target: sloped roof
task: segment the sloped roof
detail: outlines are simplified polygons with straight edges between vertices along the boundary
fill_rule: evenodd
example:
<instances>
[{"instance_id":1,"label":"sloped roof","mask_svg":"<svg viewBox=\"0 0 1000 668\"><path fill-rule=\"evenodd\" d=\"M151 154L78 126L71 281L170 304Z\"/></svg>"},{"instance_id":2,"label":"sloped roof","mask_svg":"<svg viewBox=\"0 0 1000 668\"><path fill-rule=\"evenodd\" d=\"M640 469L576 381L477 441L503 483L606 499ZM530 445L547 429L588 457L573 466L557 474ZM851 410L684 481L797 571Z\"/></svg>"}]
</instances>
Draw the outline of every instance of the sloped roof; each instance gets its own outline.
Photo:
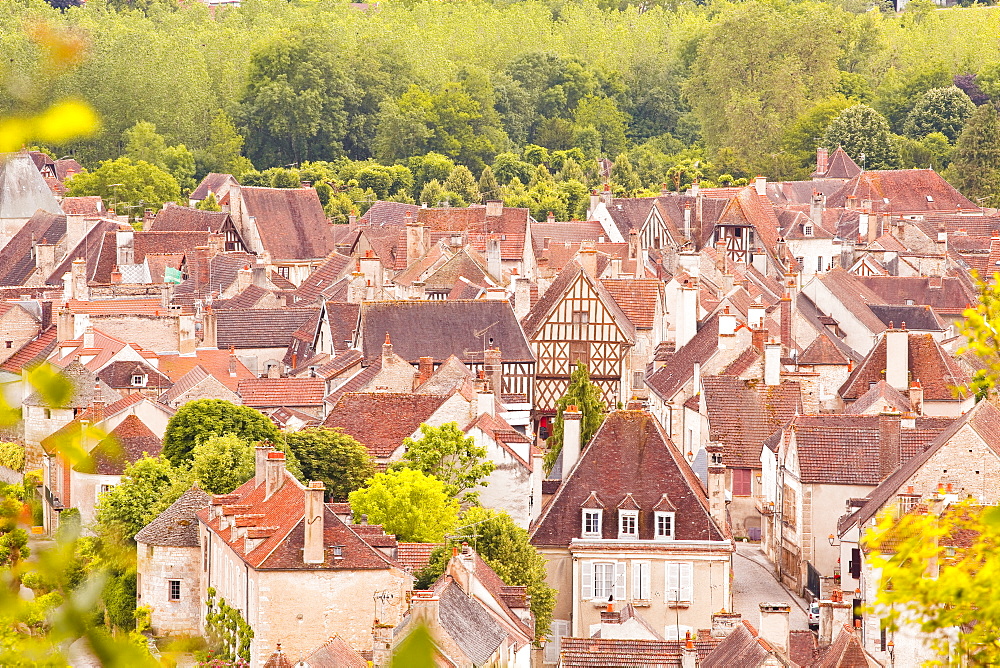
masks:
<instances>
[{"instance_id":1,"label":"sloped roof","mask_svg":"<svg viewBox=\"0 0 1000 668\"><path fill-rule=\"evenodd\" d=\"M60 203L61 208L64 213L91 216L99 216L103 211L103 203L100 196L84 196L64 197Z\"/></svg>"},{"instance_id":2,"label":"sloped roof","mask_svg":"<svg viewBox=\"0 0 1000 668\"><path fill-rule=\"evenodd\" d=\"M0 251L0 285L20 285L29 278L36 268L36 262L33 251L35 243L59 244L66 232L66 215L51 213L38 209Z\"/></svg>"},{"instance_id":3,"label":"sloped roof","mask_svg":"<svg viewBox=\"0 0 1000 668\"><path fill-rule=\"evenodd\" d=\"M693 367L695 363L704 364L718 349L719 314L715 313L709 318L701 323L698 331L690 341L668 357L664 365L646 377L646 384L664 400L672 398L693 375Z\"/></svg>"},{"instance_id":4,"label":"sloped roof","mask_svg":"<svg viewBox=\"0 0 1000 668\"><path fill-rule=\"evenodd\" d=\"M821 175L818 171L814 172L813 176L827 179L851 179L859 175L862 171L860 167L844 150L840 145L828 158L827 169Z\"/></svg>"},{"instance_id":5,"label":"sloped roof","mask_svg":"<svg viewBox=\"0 0 1000 668\"><path fill-rule=\"evenodd\" d=\"M704 540L723 541L729 538L709 515L707 498L699 480L664 432L656 419L645 411L616 411L609 414L598 431L584 450L574 469L544 511L531 534L531 542L536 546L568 546L573 539L581 536L580 509L594 490L608 503L614 505L630 493L644 512L651 512L665 492L677 508L676 538L680 540ZM614 513L605 513L603 520L602 534L607 538L618 537L618 520ZM639 540L653 540L653 522L639 521Z\"/></svg>"},{"instance_id":6,"label":"sloped roof","mask_svg":"<svg viewBox=\"0 0 1000 668\"><path fill-rule=\"evenodd\" d=\"M482 362L484 348L499 347L504 362L534 361L534 356L509 302L504 300L398 300L396 301L364 302L361 307L361 348L366 360L380 357L383 343L387 334L391 337L395 353L409 362L416 363L421 356L429 356L440 362L455 354L466 363Z\"/></svg>"},{"instance_id":7,"label":"sloped roof","mask_svg":"<svg viewBox=\"0 0 1000 668\"><path fill-rule=\"evenodd\" d=\"M682 664L681 654L684 641L606 638L581 638L565 637L561 639L560 664L561 668L680 668ZM700 661L705 659L720 641L706 634L701 634L693 642Z\"/></svg>"},{"instance_id":8,"label":"sloped roof","mask_svg":"<svg viewBox=\"0 0 1000 668\"><path fill-rule=\"evenodd\" d=\"M904 170L870 170L861 172L846 182L842 188L828 198L827 206L838 208L845 207L849 196L857 198L858 205L864 200L871 200L876 212L890 211L895 214L943 211L950 212L961 210L978 210L977 206L959 192L932 169L908 169Z\"/></svg>"},{"instance_id":9,"label":"sloped roof","mask_svg":"<svg viewBox=\"0 0 1000 668\"><path fill-rule=\"evenodd\" d=\"M652 329L657 311L657 303L662 291L662 282L656 279L617 278L615 279L601 279L600 282L611 295L619 306L636 328L645 329Z\"/></svg>"},{"instance_id":10,"label":"sloped roof","mask_svg":"<svg viewBox=\"0 0 1000 668\"><path fill-rule=\"evenodd\" d=\"M136 542L154 546L199 547L198 526L196 513L210 504L211 496L195 484L180 496L176 501L137 533L135 537Z\"/></svg>"},{"instance_id":11,"label":"sloped roof","mask_svg":"<svg viewBox=\"0 0 1000 668\"><path fill-rule=\"evenodd\" d=\"M296 289L293 294L296 302L312 303L321 300L345 274L349 273L353 265L351 258L333 251Z\"/></svg>"},{"instance_id":12,"label":"sloped roof","mask_svg":"<svg viewBox=\"0 0 1000 668\"><path fill-rule=\"evenodd\" d=\"M19 373L24 369L45 360L55 349L56 345L57 327L52 325L38 334L35 338L24 345L0 365L0 369L14 373Z\"/></svg>"},{"instance_id":13,"label":"sloped roof","mask_svg":"<svg viewBox=\"0 0 1000 668\"><path fill-rule=\"evenodd\" d=\"M342 638L336 635L303 659L302 663L312 668L368 668L371 664Z\"/></svg>"},{"instance_id":14,"label":"sloped roof","mask_svg":"<svg viewBox=\"0 0 1000 668\"><path fill-rule=\"evenodd\" d=\"M236 180L234 176L230 174L216 173L208 173L202 180L194 191L190 194L189 199L200 201L206 199L210 191L218 195L226 183L235 184Z\"/></svg>"},{"instance_id":15,"label":"sloped roof","mask_svg":"<svg viewBox=\"0 0 1000 668\"><path fill-rule=\"evenodd\" d=\"M916 276L911 277L895 276L855 276L856 281L874 294L878 295L882 303L894 305L904 305L907 300L912 300L913 304L929 306L939 313L950 315L961 315L965 309L976 302L978 298L973 289L958 277L950 276L939 278Z\"/></svg>"},{"instance_id":16,"label":"sloped roof","mask_svg":"<svg viewBox=\"0 0 1000 668\"><path fill-rule=\"evenodd\" d=\"M32 217L39 209L54 214L62 214L58 203L27 151L15 153L0 154L0 219L26 219Z\"/></svg>"},{"instance_id":17,"label":"sloped roof","mask_svg":"<svg viewBox=\"0 0 1000 668\"><path fill-rule=\"evenodd\" d=\"M735 666L755 667L762 665L765 660L771 657L780 665L788 666L793 665L780 655L762 638L754 627L744 619L733 630L701 663L701 668L731 668Z\"/></svg>"},{"instance_id":18,"label":"sloped roof","mask_svg":"<svg viewBox=\"0 0 1000 668\"><path fill-rule=\"evenodd\" d=\"M218 212L206 211L191 207L168 205L157 213L146 231L175 232L183 231L194 232L209 232L218 233L230 218L230 214L226 212Z\"/></svg>"},{"instance_id":19,"label":"sloped roof","mask_svg":"<svg viewBox=\"0 0 1000 668\"><path fill-rule=\"evenodd\" d=\"M253 187L242 187L240 191L249 215L255 217L262 244L274 260L290 260L324 258L335 250L333 236L315 188L296 188L292 189Z\"/></svg>"},{"instance_id":20,"label":"sloped roof","mask_svg":"<svg viewBox=\"0 0 1000 668\"><path fill-rule=\"evenodd\" d=\"M723 462L728 467L756 469L760 467L760 455L764 440L801 410L801 393L799 383L786 381L776 386L769 386L755 380L745 380L731 376L704 376L702 380L709 423L709 440L716 441L723 445Z\"/></svg>"},{"instance_id":21,"label":"sloped roof","mask_svg":"<svg viewBox=\"0 0 1000 668\"><path fill-rule=\"evenodd\" d=\"M256 377L239 359L228 350L198 349L193 356L185 355L159 355L159 370L167 375L175 383L179 383L182 377L196 367L201 367L204 372L213 376L231 390L236 393L239 382L244 379Z\"/></svg>"},{"instance_id":22,"label":"sloped roof","mask_svg":"<svg viewBox=\"0 0 1000 668\"><path fill-rule=\"evenodd\" d=\"M885 300L866 286L859 276L851 274L841 268L837 267L817 279L866 327L872 332L882 332L886 327L876 315L867 307L871 304L884 304Z\"/></svg>"},{"instance_id":23,"label":"sloped roof","mask_svg":"<svg viewBox=\"0 0 1000 668\"><path fill-rule=\"evenodd\" d=\"M314 308L282 308L280 309L249 309L245 310L229 309L216 312L217 344L220 348L234 347L239 349L252 348L288 347L294 333L300 326L318 311Z\"/></svg>"},{"instance_id":24,"label":"sloped roof","mask_svg":"<svg viewBox=\"0 0 1000 668\"><path fill-rule=\"evenodd\" d=\"M911 381L919 381L923 389L924 400L937 401L962 400L968 393L964 389L956 396L952 388L964 388L969 379L955 359L951 357L931 335L908 332L908 368ZM839 390L840 396L846 401L858 399L880 380L884 380L884 371L886 367L886 338L883 334L866 357L854 370Z\"/></svg>"},{"instance_id":25,"label":"sloped roof","mask_svg":"<svg viewBox=\"0 0 1000 668\"><path fill-rule=\"evenodd\" d=\"M798 363L804 365L837 365L844 366L852 361L831 339L827 333L821 331L813 341L797 359Z\"/></svg>"},{"instance_id":26,"label":"sloped roof","mask_svg":"<svg viewBox=\"0 0 1000 668\"><path fill-rule=\"evenodd\" d=\"M413 570L418 570L425 567L429 562L432 554L435 549L442 546L444 544L430 543L413 543L399 542L397 545L397 561L406 568Z\"/></svg>"},{"instance_id":27,"label":"sloped roof","mask_svg":"<svg viewBox=\"0 0 1000 668\"><path fill-rule=\"evenodd\" d=\"M239 383L238 390L244 405L252 407L303 406L322 405L325 391L325 381L320 378L256 378L244 380Z\"/></svg>"},{"instance_id":28,"label":"sloped roof","mask_svg":"<svg viewBox=\"0 0 1000 668\"><path fill-rule=\"evenodd\" d=\"M136 375L144 375L148 378L144 388L164 390L170 387L173 383L167 376L155 368L143 362L130 361L116 361L109 364L98 372L98 377L112 388L132 388L137 387L132 384L132 378Z\"/></svg>"},{"instance_id":29,"label":"sloped roof","mask_svg":"<svg viewBox=\"0 0 1000 668\"><path fill-rule=\"evenodd\" d=\"M136 415L128 415L112 432L95 446L89 457L74 465L73 469L81 473L108 475L122 475L126 466L139 460L146 454L155 458L160 454L162 442Z\"/></svg>"},{"instance_id":30,"label":"sloped roof","mask_svg":"<svg viewBox=\"0 0 1000 668\"><path fill-rule=\"evenodd\" d=\"M448 398L443 396L420 394L376 393L355 393L345 393L330 411L324 422L324 426L339 428L366 446L375 458L388 458L402 443L403 439L416 432Z\"/></svg>"},{"instance_id":31,"label":"sloped roof","mask_svg":"<svg viewBox=\"0 0 1000 668\"><path fill-rule=\"evenodd\" d=\"M422 208L418 205L386 201L376 201L357 222L358 227L366 226L380 228L378 227L396 226L401 227L405 225L405 216L407 212L414 216Z\"/></svg>"},{"instance_id":32,"label":"sloped roof","mask_svg":"<svg viewBox=\"0 0 1000 668\"><path fill-rule=\"evenodd\" d=\"M909 399L899 391L887 384L884 380L880 380L870 389L843 411L849 414L864 414L873 408L877 411L887 408L901 412L909 412L912 408Z\"/></svg>"},{"instance_id":33,"label":"sloped roof","mask_svg":"<svg viewBox=\"0 0 1000 668\"><path fill-rule=\"evenodd\" d=\"M839 630L838 634L834 640L826 649L818 660L809 664L809 668L882 668L883 664L878 661L865 650L861 641L856 632L851 626L844 624Z\"/></svg>"},{"instance_id":34,"label":"sloped roof","mask_svg":"<svg viewBox=\"0 0 1000 668\"><path fill-rule=\"evenodd\" d=\"M486 665L508 635L478 601L464 593L456 583L449 582L436 592L440 596L438 615L440 624L473 665Z\"/></svg>"}]
</instances>

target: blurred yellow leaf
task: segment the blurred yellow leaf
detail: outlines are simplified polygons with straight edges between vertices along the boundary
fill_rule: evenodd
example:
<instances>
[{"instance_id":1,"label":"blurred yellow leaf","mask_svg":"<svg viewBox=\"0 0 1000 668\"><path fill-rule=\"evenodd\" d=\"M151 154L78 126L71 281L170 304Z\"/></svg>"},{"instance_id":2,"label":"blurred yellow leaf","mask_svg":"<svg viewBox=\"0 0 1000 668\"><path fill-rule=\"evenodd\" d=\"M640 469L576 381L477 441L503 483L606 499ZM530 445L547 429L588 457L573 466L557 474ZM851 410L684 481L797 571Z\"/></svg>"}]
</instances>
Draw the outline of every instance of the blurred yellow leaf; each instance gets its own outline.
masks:
<instances>
[{"instance_id":1,"label":"blurred yellow leaf","mask_svg":"<svg viewBox=\"0 0 1000 668\"><path fill-rule=\"evenodd\" d=\"M35 118L35 138L44 142L56 144L64 142L70 139L92 133L97 127L97 117L93 110L85 104L77 101L64 101L53 104L46 112Z\"/></svg>"}]
</instances>

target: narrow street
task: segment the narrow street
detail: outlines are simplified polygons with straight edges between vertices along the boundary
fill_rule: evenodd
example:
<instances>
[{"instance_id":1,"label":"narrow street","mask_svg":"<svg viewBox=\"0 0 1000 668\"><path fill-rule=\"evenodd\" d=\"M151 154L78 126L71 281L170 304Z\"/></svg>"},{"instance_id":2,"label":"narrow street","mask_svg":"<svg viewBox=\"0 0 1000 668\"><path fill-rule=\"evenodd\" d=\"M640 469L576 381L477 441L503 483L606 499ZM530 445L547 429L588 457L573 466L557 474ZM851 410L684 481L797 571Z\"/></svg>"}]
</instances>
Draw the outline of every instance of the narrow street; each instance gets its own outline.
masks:
<instances>
[{"instance_id":1,"label":"narrow street","mask_svg":"<svg viewBox=\"0 0 1000 668\"><path fill-rule=\"evenodd\" d=\"M789 603L790 607L789 630L808 630L808 607L805 600L791 593L778 583L773 574L773 569L757 544L737 542L737 552L733 561L734 577L733 589L734 595L734 610L757 628L760 620L759 603Z\"/></svg>"}]
</instances>

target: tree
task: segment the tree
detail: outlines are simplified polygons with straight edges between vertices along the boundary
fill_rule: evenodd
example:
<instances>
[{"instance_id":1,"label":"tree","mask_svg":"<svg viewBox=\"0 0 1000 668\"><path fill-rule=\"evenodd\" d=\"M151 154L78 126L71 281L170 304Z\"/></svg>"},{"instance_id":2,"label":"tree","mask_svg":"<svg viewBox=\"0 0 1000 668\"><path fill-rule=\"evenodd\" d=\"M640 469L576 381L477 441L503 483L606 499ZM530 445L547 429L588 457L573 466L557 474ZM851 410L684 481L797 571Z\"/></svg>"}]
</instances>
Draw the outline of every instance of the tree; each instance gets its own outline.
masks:
<instances>
[{"instance_id":1,"label":"tree","mask_svg":"<svg viewBox=\"0 0 1000 668\"><path fill-rule=\"evenodd\" d=\"M865 104L859 104L842 111L828 126L822 143L831 151L840 147L857 162L867 169L894 169L899 159L893 143L888 121L875 110Z\"/></svg>"},{"instance_id":2,"label":"tree","mask_svg":"<svg viewBox=\"0 0 1000 668\"><path fill-rule=\"evenodd\" d=\"M630 120L627 114L619 110L617 103L608 97L587 96L578 103L574 115L574 124L577 131L586 128L593 128L601 139L598 151L599 156L605 156L617 155L626 148L626 130Z\"/></svg>"},{"instance_id":3,"label":"tree","mask_svg":"<svg viewBox=\"0 0 1000 668\"><path fill-rule=\"evenodd\" d=\"M785 129L781 144L782 150L792 154L801 167L803 173L795 175L805 177L815 169L815 153L818 139L822 137L830 123L841 113L854 104L842 95L835 95L818 102Z\"/></svg>"},{"instance_id":4,"label":"tree","mask_svg":"<svg viewBox=\"0 0 1000 668\"><path fill-rule=\"evenodd\" d=\"M196 207L197 209L206 211L217 212L221 211L221 208L216 198L214 193L210 191L205 199L199 202Z\"/></svg>"},{"instance_id":5,"label":"tree","mask_svg":"<svg viewBox=\"0 0 1000 668\"><path fill-rule=\"evenodd\" d=\"M638 175L634 169L627 155L623 153L617 156L611 171L610 180L616 191L619 191L624 197L632 197L642 186Z\"/></svg>"},{"instance_id":6,"label":"tree","mask_svg":"<svg viewBox=\"0 0 1000 668\"><path fill-rule=\"evenodd\" d=\"M135 161L144 161L154 165L172 175L184 191L188 192L194 189L195 162L194 155L182 144L168 147L164 138L156 132L156 125L146 121L140 121L123 133L125 144L125 156Z\"/></svg>"},{"instance_id":7,"label":"tree","mask_svg":"<svg viewBox=\"0 0 1000 668\"><path fill-rule=\"evenodd\" d=\"M495 200L500 197L500 186L490 165L483 168L478 184L478 189L482 197L486 201Z\"/></svg>"},{"instance_id":8,"label":"tree","mask_svg":"<svg viewBox=\"0 0 1000 668\"><path fill-rule=\"evenodd\" d=\"M477 182L471 171L464 165L458 165L450 173L443 185L446 190L456 194L460 199L461 203L454 203L455 206L467 206L470 204L478 204L480 200L480 195Z\"/></svg>"},{"instance_id":9,"label":"tree","mask_svg":"<svg viewBox=\"0 0 1000 668\"><path fill-rule=\"evenodd\" d=\"M405 542L440 542L456 526L460 505L448 492L442 482L417 470L404 468L376 474L365 486L350 493L348 498L356 522L365 514L369 523L382 525L387 533L395 534L398 540Z\"/></svg>"},{"instance_id":10,"label":"tree","mask_svg":"<svg viewBox=\"0 0 1000 668\"><path fill-rule=\"evenodd\" d=\"M979 291L979 299L974 307L967 308L964 312L964 321L959 325L959 332L966 337L966 344L958 350L960 354L971 353L979 358L979 368L974 374L968 389L974 393L978 400L995 397L1000 386L1000 344L996 334L1000 325L1000 272L995 272L993 276L978 276L973 272Z\"/></svg>"},{"instance_id":11,"label":"tree","mask_svg":"<svg viewBox=\"0 0 1000 668\"><path fill-rule=\"evenodd\" d=\"M230 493L255 475L255 457L254 450L249 443L232 434L225 434L210 437L195 446L192 452L191 469L201 488L211 494L225 494Z\"/></svg>"},{"instance_id":12,"label":"tree","mask_svg":"<svg viewBox=\"0 0 1000 668\"><path fill-rule=\"evenodd\" d=\"M886 513L863 540L876 573L881 573L875 610L884 614L890 630L895 631L901 625L915 625L944 658L958 655L967 665L986 666L1000 664L1000 647L995 640L1000 634L1000 610L997 606L994 582L1000 575L1000 560L994 558L1000 546L1000 508L976 506L970 500L947 507L940 513L907 513L897 519L895 513Z\"/></svg>"},{"instance_id":13,"label":"tree","mask_svg":"<svg viewBox=\"0 0 1000 668\"><path fill-rule=\"evenodd\" d=\"M238 181L243 174L253 169L252 163L242 155L244 139L228 115L221 109L216 112L209 126L209 136L208 143L201 149L195 153L199 173L204 174L211 172L232 174Z\"/></svg>"},{"instance_id":14,"label":"tree","mask_svg":"<svg viewBox=\"0 0 1000 668\"><path fill-rule=\"evenodd\" d=\"M574 406L582 413L581 424L581 449L585 446L603 423L607 408L601 397L600 389L590 381L588 367L579 361L570 378L570 382L566 392L556 403L557 411L552 428L552 432L547 441L548 450L545 455L544 466L546 473L551 472L562 446L563 436L563 414L567 407Z\"/></svg>"},{"instance_id":15,"label":"tree","mask_svg":"<svg viewBox=\"0 0 1000 668\"><path fill-rule=\"evenodd\" d=\"M422 203L426 204L431 207L439 206L446 198L447 194L445 190L437 179L433 179L426 183L420 192L418 200Z\"/></svg>"},{"instance_id":16,"label":"tree","mask_svg":"<svg viewBox=\"0 0 1000 668\"><path fill-rule=\"evenodd\" d=\"M408 437L402 441L405 451L401 460L392 465L392 469L408 468L420 471L441 481L449 495L456 498L464 504L474 504L478 502L478 492L470 491L487 485L486 479L496 468L493 462L486 459L487 453L485 448L476 445L473 438L466 437L454 421L435 428L424 423L420 427L421 437L415 440Z\"/></svg>"},{"instance_id":17,"label":"tree","mask_svg":"<svg viewBox=\"0 0 1000 668\"><path fill-rule=\"evenodd\" d=\"M1000 206L1000 116L992 103L979 106L967 123L957 142L950 167L945 175L952 184L968 197L973 199L984 198L987 206Z\"/></svg>"},{"instance_id":18,"label":"tree","mask_svg":"<svg viewBox=\"0 0 1000 668\"><path fill-rule=\"evenodd\" d=\"M325 483L327 496L332 501L345 501L349 494L363 486L375 473L374 463L366 447L350 436L337 429L319 427L306 429L286 435L289 448L295 455L301 466L304 479L321 481Z\"/></svg>"},{"instance_id":19,"label":"tree","mask_svg":"<svg viewBox=\"0 0 1000 668\"><path fill-rule=\"evenodd\" d=\"M99 495L96 507L96 517L99 534L106 536L118 536L130 540L159 513L168 490L172 488L180 474L165 458L147 456L126 467L119 484Z\"/></svg>"},{"instance_id":20,"label":"tree","mask_svg":"<svg viewBox=\"0 0 1000 668\"><path fill-rule=\"evenodd\" d=\"M958 138L965 123L977 108L966 94L956 86L949 87L931 89L924 94L909 113L904 127L905 135L915 138L920 138L935 132L943 133L952 143Z\"/></svg>"},{"instance_id":21,"label":"tree","mask_svg":"<svg viewBox=\"0 0 1000 668\"><path fill-rule=\"evenodd\" d=\"M249 407L236 405L221 399L200 399L183 404L169 421L164 434L162 453L167 460L178 466L190 460L195 446L213 436L232 434L247 442L268 441L277 445L282 438L275 424L261 413Z\"/></svg>"},{"instance_id":22,"label":"tree","mask_svg":"<svg viewBox=\"0 0 1000 668\"><path fill-rule=\"evenodd\" d=\"M555 602L556 591L546 583L545 558L530 544L528 532L517 525L507 513L480 507L471 507L463 513L453 543L467 542L508 586L526 586L532 612L536 620L535 633L536 639L542 639L549 633ZM451 555L450 545L435 549L428 566L417 573L416 589L428 589L443 574Z\"/></svg>"},{"instance_id":23,"label":"tree","mask_svg":"<svg viewBox=\"0 0 1000 668\"><path fill-rule=\"evenodd\" d=\"M103 161L98 168L92 171L78 174L68 181L67 196L100 196L108 209L121 209L127 205L133 206L134 218L142 208L152 208L159 209L166 201L178 201L180 197L180 187L176 179L165 171L154 165L144 161L134 162L125 156L114 160Z\"/></svg>"},{"instance_id":24,"label":"tree","mask_svg":"<svg viewBox=\"0 0 1000 668\"><path fill-rule=\"evenodd\" d=\"M424 155L411 157L408 161L408 165L413 178L413 195L421 201L418 197L427 183L432 180L437 180L439 184L444 182L456 165L449 157L432 151Z\"/></svg>"},{"instance_id":25,"label":"tree","mask_svg":"<svg viewBox=\"0 0 1000 668\"><path fill-rule=\"evenodd\" d=\"M497 181L501 184L507 185L516 178L523 184L529 182L533 175L535 170L531 164L523 161L515 154L511 153L502 153L496 156L492 166L492 170Z\"/></svg>"}]
</instances>

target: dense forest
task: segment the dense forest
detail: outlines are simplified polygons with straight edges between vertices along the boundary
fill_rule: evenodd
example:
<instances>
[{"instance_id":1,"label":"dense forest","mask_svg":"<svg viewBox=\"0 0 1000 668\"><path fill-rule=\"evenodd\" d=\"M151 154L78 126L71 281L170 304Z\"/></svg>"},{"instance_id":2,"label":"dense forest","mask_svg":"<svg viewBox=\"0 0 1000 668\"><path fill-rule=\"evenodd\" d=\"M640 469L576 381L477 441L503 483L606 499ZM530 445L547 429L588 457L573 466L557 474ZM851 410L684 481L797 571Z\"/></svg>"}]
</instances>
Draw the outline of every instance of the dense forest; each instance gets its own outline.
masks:
<instances>
[{"instance_id":1,"label":"dense forest","mask_svg":"<svg viewBox=\"0 0 1000 668\"><path fill-rule=\"evenodd\" d=\"M584 215L588 191L603 182L598 159L614 162L610 181L617 192L629 194L680 188L697 178L704 184L740 183L758 173L777 179L808 178L818 145L842 146L868 168L935 167L957 184L999 161L983 153L999 132L991 101L1000 101L1000 9L982 6L938 10L928 0L913 0L901 14L864 0L711 2L582 0L408 2L389 0L368 8L330 0L244 0L242 7L211 10L194 0L89 0L85 6L56 9L42 0L8 0L0 20L0 75L14 94L0 100L0 113L18 113L52 99L76 97L90 104L102 120L98 133L55 150L72 155L93 172L74 187L78 193L142 173L137 164L166 178L161 196L148 194L143 201L174 198L211 170L233 172L248 184L296 186L302 179L317 184L332 216L339 220L377 198L459 205L494 196L564 218ZM60 72L42 71L32 41L40 26L68 31L85 45L78 63ZM980 179L980 194L990 195L992 178Z\"/></svg>"}]
</instances>

